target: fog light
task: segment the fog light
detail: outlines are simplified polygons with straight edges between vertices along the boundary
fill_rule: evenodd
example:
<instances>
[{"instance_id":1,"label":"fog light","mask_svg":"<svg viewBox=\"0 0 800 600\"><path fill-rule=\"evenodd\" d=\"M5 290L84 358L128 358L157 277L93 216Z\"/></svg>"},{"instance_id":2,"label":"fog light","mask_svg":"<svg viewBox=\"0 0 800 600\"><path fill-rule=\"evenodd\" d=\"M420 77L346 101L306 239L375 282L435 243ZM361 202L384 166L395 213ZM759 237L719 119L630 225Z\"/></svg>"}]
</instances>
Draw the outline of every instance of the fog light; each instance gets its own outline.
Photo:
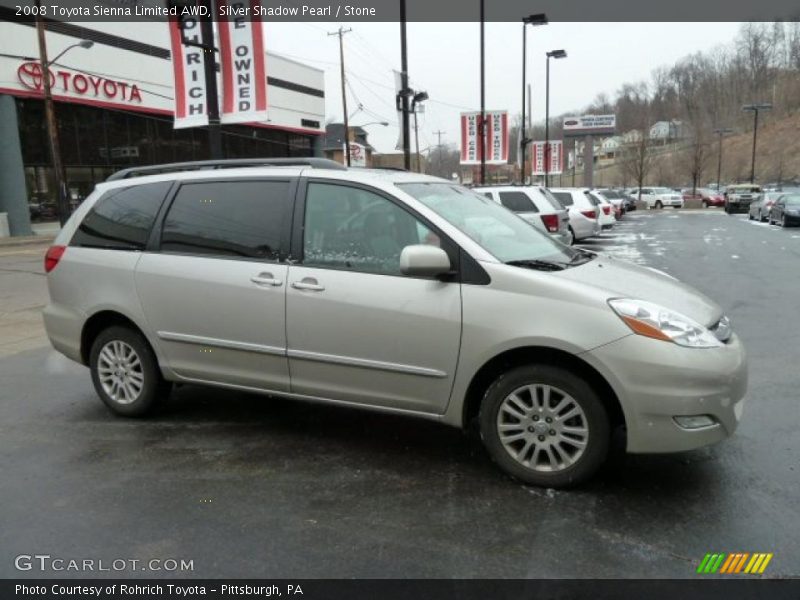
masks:
<instances>
[{"instance_id":1,"label":"fog light","mask_svg":"<svg viewBox=\"0 0 800 600\"><path fill-rule=\"evenodd\" d=\"M690 415L688 416L674 416L673 418L677 425L684 429L699 429L713 426L717 424L716 420L712 417L708 415Z\"/></svg>"}]
</instances>

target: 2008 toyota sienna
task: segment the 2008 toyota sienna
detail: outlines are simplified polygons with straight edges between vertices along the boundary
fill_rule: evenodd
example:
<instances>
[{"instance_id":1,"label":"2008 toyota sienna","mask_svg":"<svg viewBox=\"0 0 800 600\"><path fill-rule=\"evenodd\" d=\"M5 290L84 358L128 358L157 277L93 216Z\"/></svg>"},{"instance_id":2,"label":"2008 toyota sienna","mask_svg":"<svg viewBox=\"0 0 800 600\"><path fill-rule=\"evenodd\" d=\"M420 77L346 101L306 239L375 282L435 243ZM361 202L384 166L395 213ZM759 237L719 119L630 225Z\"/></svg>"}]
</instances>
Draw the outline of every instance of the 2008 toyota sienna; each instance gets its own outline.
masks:
<instances>
[{"instance_id":1,"label":"2008 toyota sienna","mask_svg":"<svg viewBox=\"0 0 800 600\"><path fill-rule=\"evenodd\" d=\"M345 168L321 159L176 164L125 170L99 185L66 223L44 259L51 301L43 312L48 335L56 350L89 367L98 396L118 415L143 416L167 395L172 382L191 382L423 417L461 428L476 420L488 453L504 471L523 482L553 487L572 485L591 477L607 456L612 429L624 428L628 453L684 451L720 441L733 433L741 416L747 376L744 348L717 304L667 274L558 243L494 201L449 181L414 173Z\"/></svg>"}]
</instances>

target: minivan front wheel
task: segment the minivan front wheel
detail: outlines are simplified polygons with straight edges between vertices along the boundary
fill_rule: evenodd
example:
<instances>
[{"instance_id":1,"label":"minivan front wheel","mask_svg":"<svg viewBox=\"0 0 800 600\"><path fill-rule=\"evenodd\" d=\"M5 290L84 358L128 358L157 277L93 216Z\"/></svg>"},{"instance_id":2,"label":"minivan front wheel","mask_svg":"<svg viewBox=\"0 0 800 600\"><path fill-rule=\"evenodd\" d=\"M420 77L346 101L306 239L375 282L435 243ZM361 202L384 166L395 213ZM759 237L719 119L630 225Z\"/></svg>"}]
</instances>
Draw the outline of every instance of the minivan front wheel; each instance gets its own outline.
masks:
<instances>
[{"instance_id":1,"label":"minivan front wheel","mask_svg":"<svg viewBox=\"0 0 800 600\"><path fill-rule=\"evenodd\" d=\"M480 410L480 429L483 442L494 461L509 475L526 483L553 488L576 485L590 478L605 460L608 450L610 434L609 418L600 398L591 386L578 375L562 368L546 365L530 365L516 368L500 376L487 390Z\"/></svg>"},{"instance_id":2,"label":"minivan front wheel","mask_svg":"<svg viewBox=\"0 0 800 600\"><path fill-rule=\"evenodd\" d=\"M93 342L90 354L90 367L93 384L102 401L115 413L125 416L142 416L152 411L158 403L169 391L169 384L163 380L154 355L146 341L140 333L124 326L112 326L101 332Z\"/></svg>"}]
</instances>

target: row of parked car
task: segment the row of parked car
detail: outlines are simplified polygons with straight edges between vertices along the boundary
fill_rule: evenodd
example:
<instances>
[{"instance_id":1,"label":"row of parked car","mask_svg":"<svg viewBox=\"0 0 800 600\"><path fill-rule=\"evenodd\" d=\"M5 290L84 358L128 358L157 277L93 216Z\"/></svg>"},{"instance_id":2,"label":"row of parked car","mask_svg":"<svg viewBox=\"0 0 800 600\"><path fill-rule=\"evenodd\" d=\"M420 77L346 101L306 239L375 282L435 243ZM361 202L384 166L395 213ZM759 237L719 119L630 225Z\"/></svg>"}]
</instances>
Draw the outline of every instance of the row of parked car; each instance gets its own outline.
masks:
<instances>
[{"instance_id":1,"label":"row of parked car","mask_svg":"<svg viewBox=\"0 0 800 600\"><path fill-rule=\"evenodd\" d=\"M537 186L505 185L478 187L475 190L512 211L538 229L547 233L556 239L568 245L598 235L601 231L611 229L627 210L635 210L634 200L617 191L585 188L548 188Z\"/></svg>"}]
</instances>

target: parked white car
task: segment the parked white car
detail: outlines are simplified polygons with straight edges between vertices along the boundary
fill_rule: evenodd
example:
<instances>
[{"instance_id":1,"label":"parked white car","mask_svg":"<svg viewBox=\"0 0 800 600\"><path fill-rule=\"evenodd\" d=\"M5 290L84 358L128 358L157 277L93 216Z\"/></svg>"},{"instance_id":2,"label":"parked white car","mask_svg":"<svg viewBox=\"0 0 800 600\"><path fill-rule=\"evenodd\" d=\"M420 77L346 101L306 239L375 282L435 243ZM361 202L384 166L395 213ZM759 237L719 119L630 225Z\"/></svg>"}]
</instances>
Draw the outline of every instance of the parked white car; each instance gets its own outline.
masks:
<instances>
[{"instance_id":1,"label":"parked white car","mask_svg":"<svg viewBox=\"0 0 800 600\"><path fill-rule=\"evenodd\" d=\"M599 215L601 211L597 205L597 201L584 194L587 190L576 188L549 188L552 194L569 212L569 225L575 241L579 241L599 234L601 230Z\"/></svg>"},{"instance_id":2,"label":"parked white car","mask_svg":"<svg viewBox=\"0 0 800 600\"><path fill-rule=\"evenodd\" d=\"M573 236L569 228L569 215L567 209L560 204L545 187L533 186L487 186L474 188L476 192L481 193L512 211L535 227L561 242L570 245L574 242Z\"/></svg>"},{"instance_id":3,"label":"parked white car","mask_svg":"<svg viewBox=\"0 0 800 600\"><path fill-rule=\"evenodd\" d=\"M647 203L648 209L659 209L670 206L676 208L683 208L683 198L681 194L670 188L662 187L649 187L647 188L641 188L641 200ZM638 189L633 189L631 193L634 198L638 198Z\"/></svg>"},{"instance_id":4,"label":"parked white car","mask_svg":"<svg viewBox=\"0 0 800 600\"><path fill-rule=\"evenodd\" d=\"M611 229L616 222L615 212L615 208L612 203L595 190L591 190L586 192L590 197L590 199L594 199L598 204L599 213L598 215L600 224L602 230L606 230Z\"/></svg>"}]
</instances>

